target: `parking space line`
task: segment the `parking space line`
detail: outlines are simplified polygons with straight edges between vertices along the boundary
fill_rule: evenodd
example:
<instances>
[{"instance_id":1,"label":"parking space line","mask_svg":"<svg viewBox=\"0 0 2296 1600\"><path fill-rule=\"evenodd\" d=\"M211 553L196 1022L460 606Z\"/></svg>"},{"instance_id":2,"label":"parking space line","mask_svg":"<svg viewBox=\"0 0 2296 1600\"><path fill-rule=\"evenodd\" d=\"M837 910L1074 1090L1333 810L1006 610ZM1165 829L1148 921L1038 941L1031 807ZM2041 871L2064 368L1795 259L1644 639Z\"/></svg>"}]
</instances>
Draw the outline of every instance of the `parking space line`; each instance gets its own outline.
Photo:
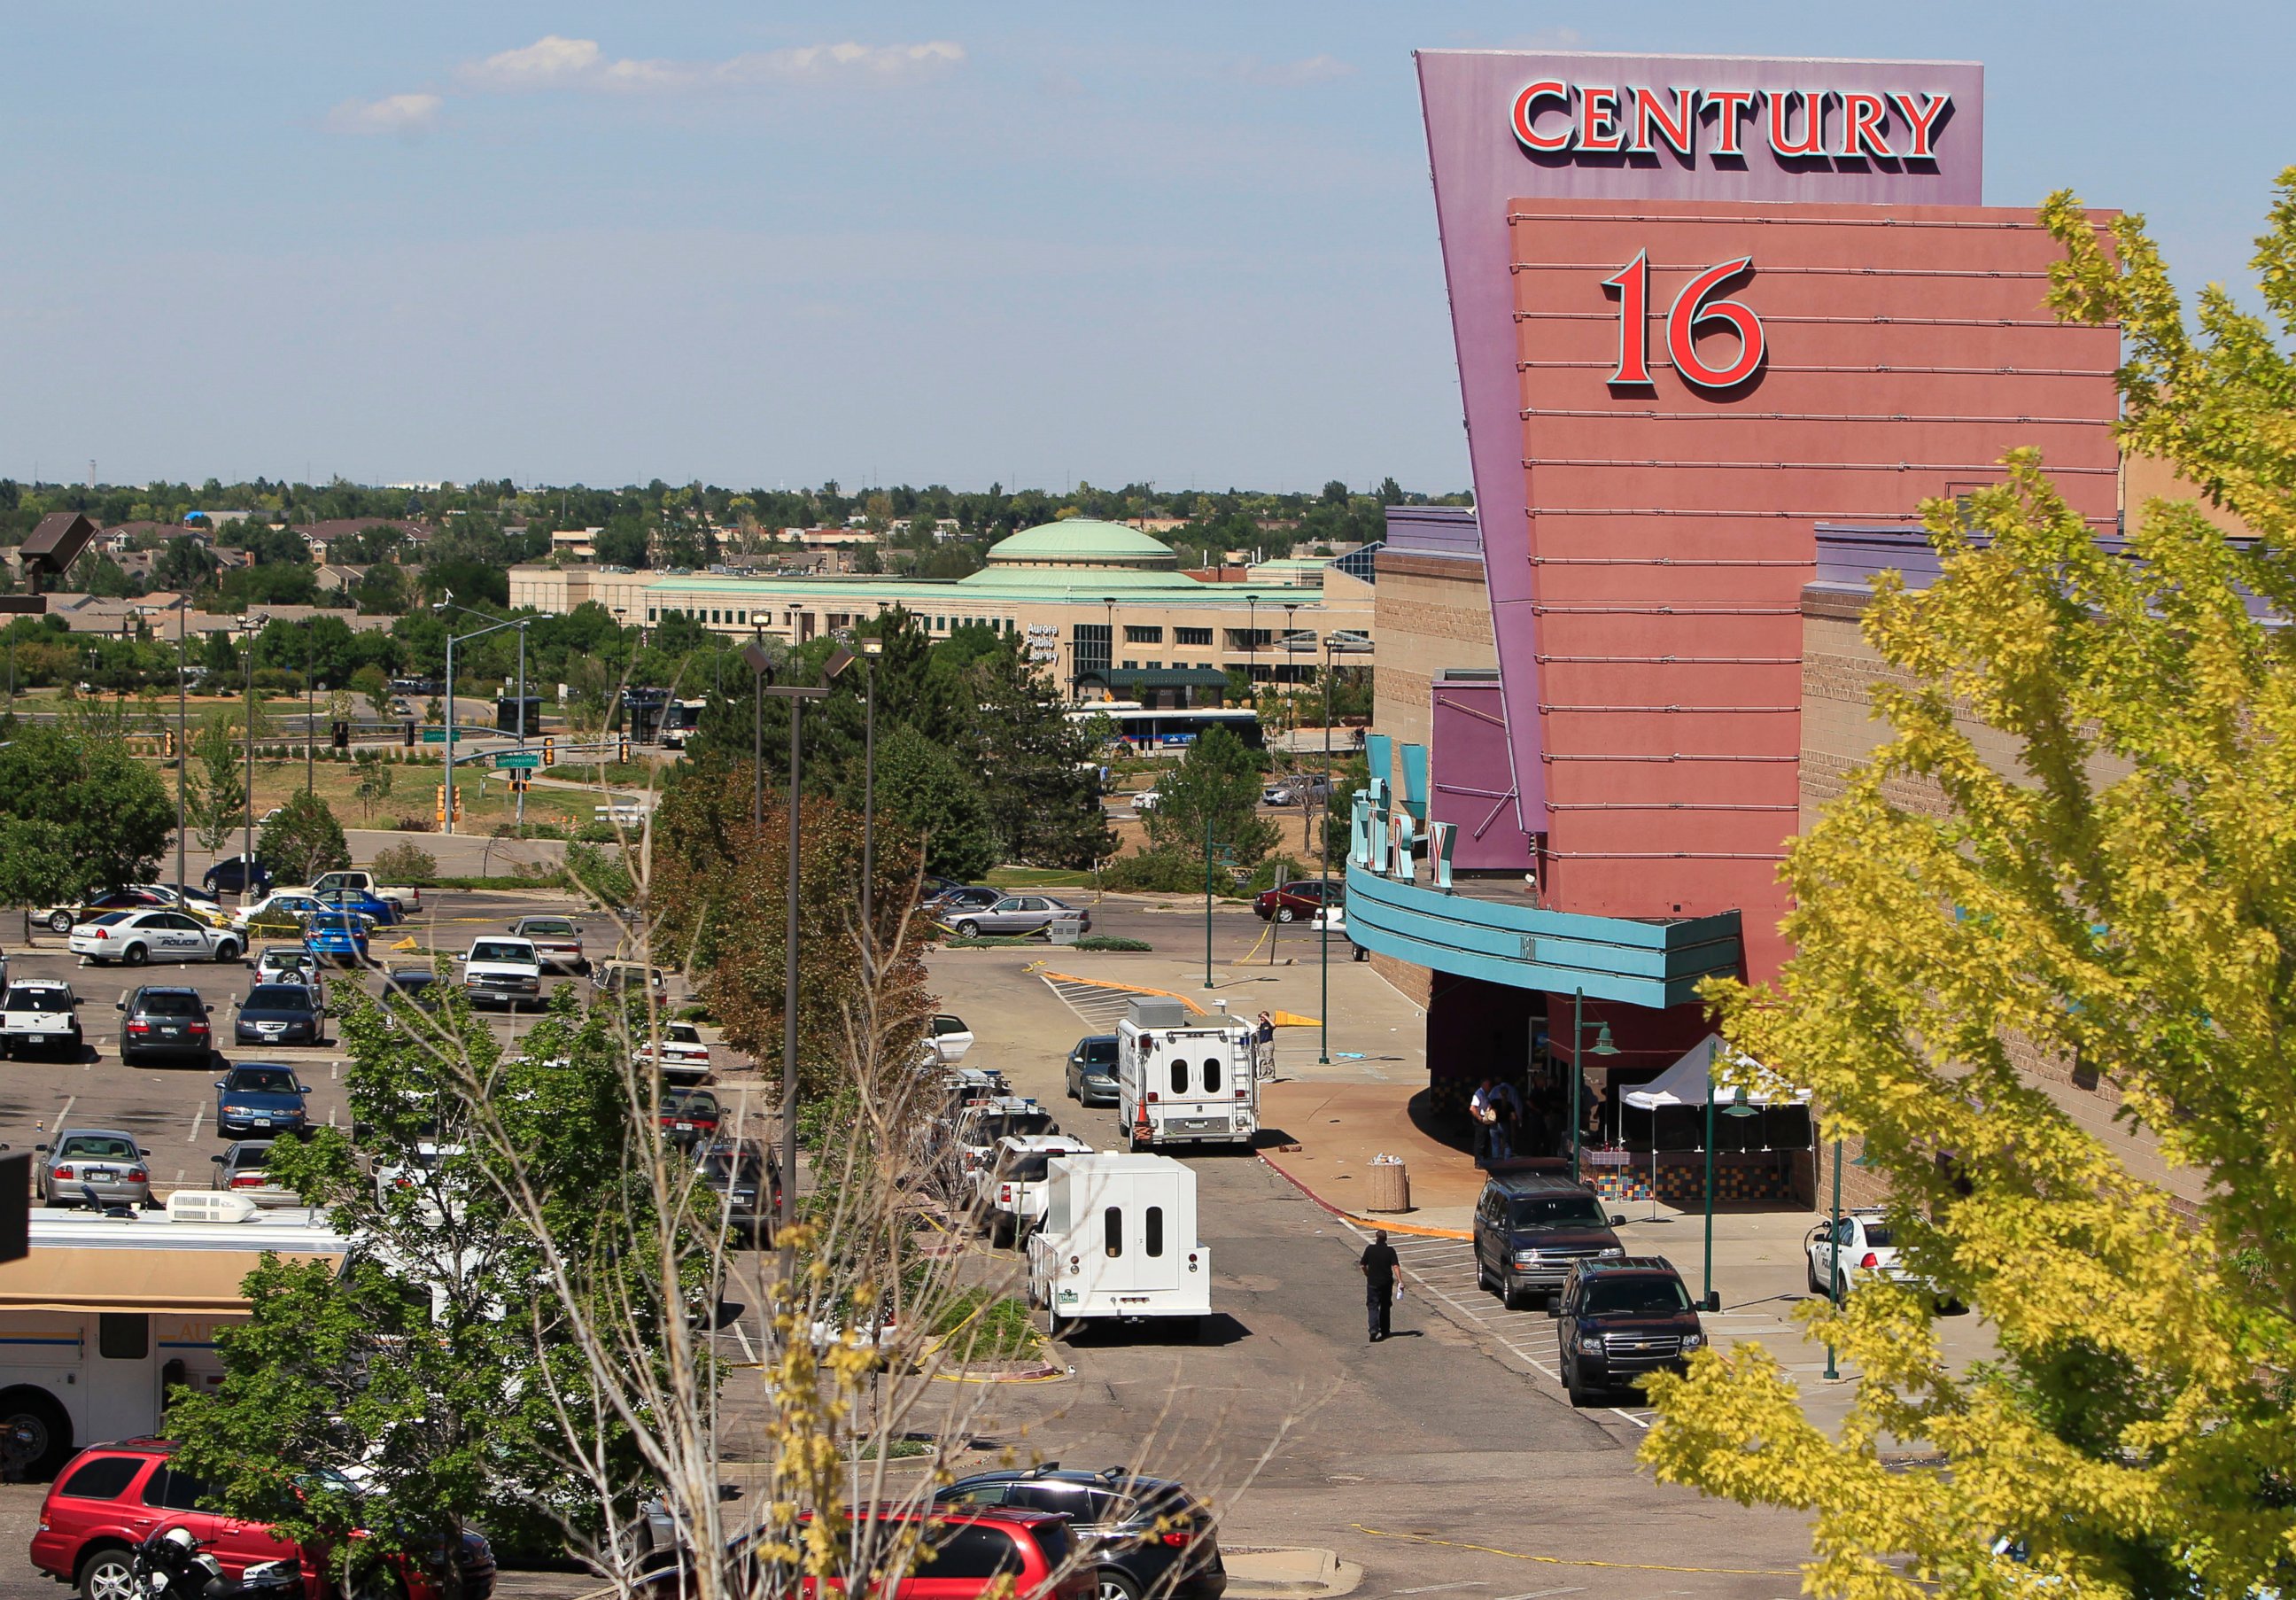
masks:
<instances>
[{"instance_id":1,"label":"parking space line","mask_svg":"<svg viewBox=\"0 0 2296 1600\"><path fill-rule=\"evenodd\" d=\"M191 1128L186 1139L186 1143L196 1143L204 1113L204 1104L195 1106L194 1115L192 1120Z\"/></svg>"}]
</instances>

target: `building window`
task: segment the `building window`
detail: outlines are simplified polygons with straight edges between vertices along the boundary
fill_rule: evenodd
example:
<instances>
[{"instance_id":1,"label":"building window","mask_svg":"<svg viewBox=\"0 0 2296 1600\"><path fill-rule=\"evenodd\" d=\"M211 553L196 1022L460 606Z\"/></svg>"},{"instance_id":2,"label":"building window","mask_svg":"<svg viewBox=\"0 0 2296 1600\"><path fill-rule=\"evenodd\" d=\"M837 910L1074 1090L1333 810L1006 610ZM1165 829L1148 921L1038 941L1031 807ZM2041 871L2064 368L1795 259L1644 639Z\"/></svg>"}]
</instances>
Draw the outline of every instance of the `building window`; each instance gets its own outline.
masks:
<instances>
[{"instance_id":1,"label":"building window","mask_svg":"<svg viewBox=\"0 0 2296 1600\"><path fill-rule=\"evenodd\" d=\"M1162 643L1163 630L1160 626L1128 625L1125 626L1125 643L1136 644L1159 644Z\"/></svg>"},{"instance_id":2,"label":"building window","mask_svg":"<svg viewBox=\"0 0 2296 1600\"><path fill-rule=\"evenodd\" d=\"M747 626L747 615L746 611L737 611L735 614L735 626Z\"/></svg>"},{"instance_id":3,"label":"building window","mask_svg":"<svg viewBox=\"0 0 2296 1600\"><path fill-rule=\"evenodd\" d=\"M1077 674L1104 673L1111 669L1111 629L1104 624L1080 624L1073 628L1074 652L1072 670Z\"/></svg>"},{"instance_id":4,"label":"building window","mask_svg":"<svg viewBox=\"0 0 2296 1600\"><path fill-rule=\"evenodd\" d=\"M1206 628L1176 627L1174 630L1174 644L1181 645L1210 646L1213 642L1213 629Z\"/></svg>"},{"instance_id":5,"label":"building window","mask_svg":"<svg viewBox=\"0 0 2296 1600\"><path fill-rule=\"evenodd\" d=\"M657 608L649 606L646 614L648 622L652 623L659 620Z\"/></svg>"},{"instance_id":6,"label":"building window","mask_svg":"<svg viewBox=\"0 0 2296 1600\"><path fill-rule=\"evenodd\" d=\"M1138 664L1136 661L1130 659L1126 659L1121 663L1121 669L1128 670L1137 670Z\"/></svg>"},{"instance_id":7,"label":"building window","mask_svg":"<svg viewBox=\"0 0 2296 1600\"><path fill-rule=\"evenodd\" d=\"M1152 660L1145 662L1145 669L1149 670L1160 670L1162 665L1160 661Z\"/></svg>"},{"instance_id":8,"label":"building window","mask_svg":"<svg viewBox=\"0 0 2296 1600\"><path fill-rule=\"evenodd\" d=\"M718 624L720 620L720 613L718 609L713 607L709 611L709 622L713 625Z\"/></svg>"}]
</instances>

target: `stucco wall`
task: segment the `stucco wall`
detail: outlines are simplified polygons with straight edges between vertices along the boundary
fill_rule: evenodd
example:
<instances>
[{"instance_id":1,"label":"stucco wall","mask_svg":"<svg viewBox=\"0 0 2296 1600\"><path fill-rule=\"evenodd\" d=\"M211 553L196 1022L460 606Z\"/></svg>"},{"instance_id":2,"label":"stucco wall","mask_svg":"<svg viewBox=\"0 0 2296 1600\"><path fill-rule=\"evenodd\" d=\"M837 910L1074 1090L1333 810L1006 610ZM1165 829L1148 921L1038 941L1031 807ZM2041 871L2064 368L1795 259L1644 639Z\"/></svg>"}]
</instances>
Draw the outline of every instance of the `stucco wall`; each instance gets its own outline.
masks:
<instances>
[{"instance_id":1,"label":"stucco wall","mask_svg":"<svg viewBox=\"0 0 2296 1600\"><path fill-rule=\"evenodd\" d=\"M1801 828L1813 827L1825 804L1841 794L1849 774L1890 735L1888 726L1871 716L1873 685L1905 677L1884 663L1857 632L1864 596L1806 591L1803 598L1802 749L1799 768ZM2173 1169L2161 1159L2154 1135L2115 1120L2121 1096L2111 1082L2075 1072L2070 1060L2013 1038L2009 1052L2022 1078L2048 1094L2071 1119L2116 1155L2133 1175L2166 1191L2180 1210L2194 1211L2204 1192L2201 1176L2189 1169ZM1992 729L1964 718L1959 725L1996 771L2017 772L2016 743ZM1916 813L1945 815L1943 794L1928 782L1899 781L1889 791L1891 801ZM1874 1204L1883 1198L1877 1177L1853 1165L1843 1171L1846 1202ZM2109 783L2127 774L2125 763L2098 762L2090 774L2097 783ZM1829 1166L1821 1172L1830 1185Z\"/></svg>"},{"instance_id":2,"label":"stucco wall","mask_svg":"<svg viewBox=\"0 0 2296 1600\"><path fill-rule=\"evenodd\" d=\"M1480 562L1382 553L1376 560L1378 577L1374 611L1374 727L1402 743L1429 744L1431 737L1431 687L1435 677L1448 669L1495 669L1496 661L1482 569Z\"/></svg>"}]
</instances>

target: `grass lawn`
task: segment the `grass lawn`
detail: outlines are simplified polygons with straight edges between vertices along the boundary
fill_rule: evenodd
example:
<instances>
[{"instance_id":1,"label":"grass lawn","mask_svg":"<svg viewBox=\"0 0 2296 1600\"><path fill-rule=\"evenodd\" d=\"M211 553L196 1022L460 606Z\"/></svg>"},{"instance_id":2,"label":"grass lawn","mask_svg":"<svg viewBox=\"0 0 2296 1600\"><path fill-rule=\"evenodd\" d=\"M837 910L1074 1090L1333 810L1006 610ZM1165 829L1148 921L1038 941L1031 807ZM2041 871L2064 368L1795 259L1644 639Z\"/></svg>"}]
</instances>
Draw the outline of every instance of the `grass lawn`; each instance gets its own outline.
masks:
<instances>
[{"instance_id":1,"label":"grass lawn","mask_svg":"<svg viewBox=\"0 0 2296 1600\"><path fill-rule=\"evenodd\" d=\"M357 798L358 770L353 763L320 760L312 765L313 787L345 827L391 829L404 817L417 817L436 829L436 791L444 783L443 767L434 764L390 764L391 792L370 808ZM467 763L455 769L455 790L464 828L514 820L515 801L505 775ZM593 808L604 800L596 792L536 784L526 795L526 821L575 828L594 820ZM258 758L253 775L254 808L258 817L305 787L306 767L299 758L283 760ZM171 795L176 781L170 762L151 762ZM550 770L551 777L587 778L597 769L570 769L562 766Z\"/></svg>"}]
</instances>

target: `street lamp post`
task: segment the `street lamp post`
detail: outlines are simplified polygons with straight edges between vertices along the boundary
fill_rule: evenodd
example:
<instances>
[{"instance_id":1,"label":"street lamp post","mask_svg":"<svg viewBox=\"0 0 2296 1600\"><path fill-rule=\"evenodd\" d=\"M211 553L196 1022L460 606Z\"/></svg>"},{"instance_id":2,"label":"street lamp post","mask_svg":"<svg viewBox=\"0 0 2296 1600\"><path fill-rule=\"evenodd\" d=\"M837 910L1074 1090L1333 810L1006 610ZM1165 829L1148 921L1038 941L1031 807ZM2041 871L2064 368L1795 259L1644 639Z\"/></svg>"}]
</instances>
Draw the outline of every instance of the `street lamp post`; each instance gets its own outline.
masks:
<instances>
[{"instance_id":1,"label":"street lamp post","mask_svg":"<svg viewBox=\"0 0 2296 1600\"><path fill-rule=\"evenodd\" d=\"M242 906L251 904L255 892L255 858L252 836L254 822L254 748L255 702L252 680L256 640L252 625L257 619L250 617L245 664L246 698L244 784L246 802L243 816L243 849L242 859Z\"/></svg>"},{"instance_id":2,"label":"street lamp post","mask_svg":"<svg viewBox=\"0 0 2296 1600\"><path fill-rule=\"evenodd\" d=\"M521 726L524 720L523 645L526 629L532 619L508 619L458 636L449 631L446 652L446 685L444 778L442 832L450 835L454 833L455 740L455 646L509 628L517 628L521 641L519 690ZM445 598L432 605L434 615L451 610L484 619L486 614L452 602L450 590Z\"/></svg>"},{"instance_id":3,"label":"street lamp post","mask_svg":"<svg viewBox=\"0 0 2296 1600\"><path fill-rule=\"evenodd\" d=\"M763 783L762 759L762 710L765 677L774 666L774 658L764 647L759 636L743 649L742 657L753 672L753 800L752 816L753 832L761 835L763 825L762 804Z\"/></svg>"},{"instance_id":4,"label":"street lamp post","mask_svg":"<svg viewBox=\"0 0 2296 1600\"><path fill-rule=\"evenodd\" d=\"M873 658L882 652L882 638L874 637L860 641L865 680L865 770L863 854L861 895L865 961L873 978L874 970L873 876L873 734L874 715Z\"/></svg>"},{"instance_id":5,"label":"street lamp post","mask_svg":"<svg viewBox=\"0 0 2296 1600\"><path fill-rule=\"evenodd\" d=\"M1322 1001L1320 1022L1321 1039L1320 1064L1329 1064L1329 937L1332 909L1330 866L1332 826L1331 808L1333 788L1331 780L1332 683L1334 669L1332 658L1335 652L1356 652L1364 648L1360 640L1351 636L1344 647L1337 630L1326 634L1324 643L1324 791L1320 925L1321 932L1320 950Z\"/></svg>"},{"instance_id":6,"label":"street lamp post","mask_svg":"<svg viewBox=\"0 0 2296 1600\"><path fill-rule=\"evenodd\" d=\"M1213 832L1213 816L1208 808L1206 816L1205 937L1205 969L1204 989L1210 990L1215 987L1212 974L1214 838Z\"/></svg>"},{"instance_id":7,"label":"street lamp post","mask_svg":"<svg viewBox=\"0 0 2296 1600\"><path fill-rule=\"evenodd\" d=\"M790 702L790 759L785 916L784 1014L781 1120L781 1161L783 1196L779 1223L783 1229L793 1224L797 1186L796 1148L798 1027L796 1007L800 972L798 942L800 871L801 716L804 702L828 696L828 683L856 658L840 646L824 664L822 685L813 686L788 685L764 686L760 675L759 690Z\"/></svg>"},{"instance_id":8,"label":"street lamp post","mask_svg":"<svg viewBox=\"0 0 2296 1600\"><path fill-rule=\"evenodd\" d=\"M1295 620L1299 603L1290 602L1283 604L1285 621L1284 641L1285 671L1295 675L1290 683L1296 686L1296 667L1293 662ZM1293 722L1294 700L1292 687L1287 686L1284 697L1284 712L1283 724L1288 741Z\"/></svg>"},{"instance_id":9,"label":"street lamp post","mask_svg":"<svg viewBox=\"0 0 2296 1600\"><path fill-rule=\"evenodd\" d=\"M1838 1137L1833 1143L1830 1261L1828 1296L1836 1312L1840 1309L1841 1281L1840 1265L1843 1142ZM1839 1375L1834 1343L1829 1339L1826 1348L1828 1359L1822 1377L1828 1382L1838 1381Z\"/></svg>"},{"instance_id":10,"label":"street lamp post","mask_svg":"<svg viewBox=\"0 0 2296 1600\"><path fill-rule=\"evenodd\" d=\"M180 595L173 608L177 611L178 649L178 726L176 738L178 808L176 841L177 886L179 896L184 896L186 881L185 853L185 833L187 827L187 638L189 592Z\"/></svg>"},{"instance_id":11,"label":"street lamp post","mask_svg":"<svg viewBox=\"0 0 2296 1600\"><path fill-rule=\"evenodd\" d=\"M315 683L308 663L305 669L307 695L306 739L307 767L307 796L312 794L315 789L315 716L316 712Z\"/></svg>"},{"instance_id":12,"label":"street lamp post","mask_svg":"<svg viewBox=\"0 0 2296 1600\"><path fill-rule=\"evenodd\" d=\"M1588 1053L1607 1056L1620 1053L1612 1042L1608 1022L1599 1023L1597 1038L1592 1046L1585 1045L1583 1029L1583 988L1574 991L1573 1040L1571 1061L1571 1126L1570 1146L1572 1181L1579 1180L1581 1161L1583 1054Z\"/></svg>"}]
</instances>

